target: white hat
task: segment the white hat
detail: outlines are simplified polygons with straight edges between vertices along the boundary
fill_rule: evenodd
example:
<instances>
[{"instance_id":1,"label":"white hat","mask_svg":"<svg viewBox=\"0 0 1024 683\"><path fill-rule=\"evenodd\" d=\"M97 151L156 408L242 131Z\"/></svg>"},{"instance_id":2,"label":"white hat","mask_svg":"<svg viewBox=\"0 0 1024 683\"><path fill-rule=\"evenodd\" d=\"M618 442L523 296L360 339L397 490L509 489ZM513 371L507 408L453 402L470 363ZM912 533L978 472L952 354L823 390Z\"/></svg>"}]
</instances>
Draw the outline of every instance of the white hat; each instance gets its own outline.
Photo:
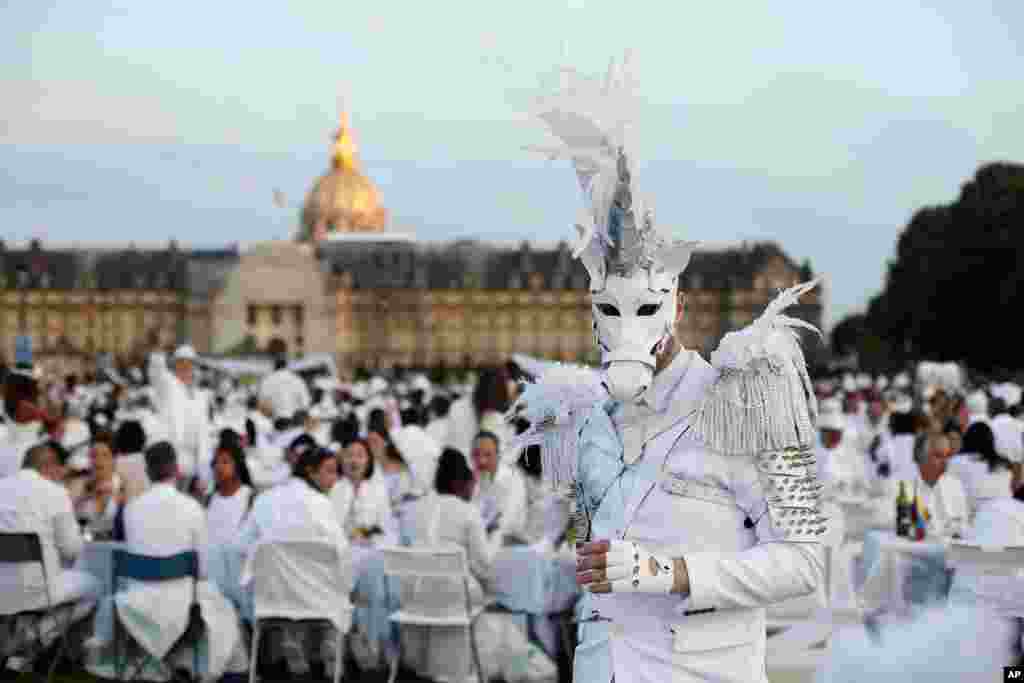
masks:
<instances>
[{"instance_id":1,"label":"white hat","mask_svg":"<svg viewBox=\"0 0 1024 683\"><path fill-rule=\"evenodd\" d=\"M194 348L189 344L185 344L180 346L179 346L173 355L173 360L185 360L194 361L198 357Z\"/></svg>"},{"instance_id":2,"label":"white hat","mask_svg":"<svg viewBox=\"0 0 1024 683\"><path fill-rule=\"evenodd\" d=\"M821 400L819 412L822 414L831 414L842 415L842 404L840 400L836 398L830 398L822 401Z\"/></svg>"},{"instance_id":3,"label":"white hat","mask_svg":"<svg viewBox=\"0 0 1024 683\"><path fill-rule=\"evenodd\" d=\"M846 422L842 414L829 412L819 414L817 424L819 430L827 429L841 432L845 430Z\"/></svg>"},{"instance_id":4,"label":"white hat","mask_svg":"<svg viewBox=\"0 0 1024 683\"><path fill-rule=\"evenodd\" d=\"M417 374L410 380L410 387L412 391L430 392L431 388L431 384L428 378L422 374Z\"/></svg>"},{"instance_id":5,"label":"white hat","mask_svg":"<svg viewBox=\"0 0 1024 683\"><path fill-rule=\"evenodd\" d=\"M898 394L891 399L890 400L890 405L891 411L895 413L908 414L913 411L913 402L911 398L903 394Z\"/></svg>"},{"instance_id":6,"label":"white hat","mask_svg":"<svg viewBox=\"0 0 1024 683\"><path fill-rule=\"evenodd\" d=\"M862 390L872 388L872 381L871 376L865 373L860 373L862 374L857 375L856 380L858 388Z\"/></svg>"},{"instance_id":7,"label":"white hat","mask_svg":"<svg viewBox=\"0 0 1024 683\"><path fill-rule=\"evenodd\" d=\"M843 377L842 383L842 387L843 391L848 392L853 392L857 390L857 382L852 374L848 374Z\"/></svg>"},{"instance_id":8,"label":"white hat","mask_svg":"<svg viewBox=\"0 0 1024 683\"><path fill-rule=\"evenodd\" d=\"M905 373L899 373L894 379L894 386L899 389L905 389L911 386L911 382L910 377Z\"/></svg>"},{"instance_id":9,"label":"white hat","mask_svg":"<svg viewBox=\"0 0 1024 683\"><path fill-rule=\"evenodd\" d=\"M375 376L370 380L368 388L369 395L381 394L388 390L388 382L383 377Z\"/></svg>"},{"instance_id":10,"label":"white hat","mask_svg":"<svg viewBox=\"0 0 1024 683\"><path fill-rule=\"evenodd\" d=\"M887 377L883 376L879 376L875 382L875 389L880 392L885 391L889 385L889 381Z\"/></svg>"}]
</instances>

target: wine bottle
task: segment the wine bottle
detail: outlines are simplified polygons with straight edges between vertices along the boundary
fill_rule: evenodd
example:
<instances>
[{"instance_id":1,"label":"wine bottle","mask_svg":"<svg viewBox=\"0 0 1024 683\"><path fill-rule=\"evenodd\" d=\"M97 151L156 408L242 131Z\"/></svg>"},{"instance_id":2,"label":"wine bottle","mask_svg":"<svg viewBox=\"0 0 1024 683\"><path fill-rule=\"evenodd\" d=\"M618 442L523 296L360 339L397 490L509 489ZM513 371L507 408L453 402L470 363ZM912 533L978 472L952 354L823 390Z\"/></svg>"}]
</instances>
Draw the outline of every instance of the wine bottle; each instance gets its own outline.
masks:
<instances>
[{"instance_id":1,"label":"wine bottle","mask_svg":"<svg viewBox=\"0 0 1024 683\"><path fill-rule=\"evenodd\" d=\"M905 482L900 480L899 491L896 501L896 533L899 537L908 538L911 532L912 516L911 504L906 489Z\"/></svg>"}]
</instances>

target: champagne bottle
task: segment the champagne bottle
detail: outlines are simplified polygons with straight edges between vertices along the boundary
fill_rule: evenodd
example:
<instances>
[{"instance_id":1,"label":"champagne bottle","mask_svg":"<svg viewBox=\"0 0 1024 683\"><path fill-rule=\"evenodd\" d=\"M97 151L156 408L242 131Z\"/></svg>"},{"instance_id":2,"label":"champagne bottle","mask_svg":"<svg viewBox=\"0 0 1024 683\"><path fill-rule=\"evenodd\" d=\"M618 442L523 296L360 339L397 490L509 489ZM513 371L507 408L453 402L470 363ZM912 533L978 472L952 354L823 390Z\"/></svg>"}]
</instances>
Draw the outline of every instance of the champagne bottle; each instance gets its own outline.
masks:
<instances>
[{"instance_id":1,"label":"champagne bottle","mask_svg":"<svg viewBox=\"0 0 1024 683\"><path fill-rule=\"evenodd\" d=\"M908 538L911 532L912 516L911 503L909 499L904 481L900 481L899 488L899 492L896 501L896 532L899 537Z\"/></svg>"},{"instance_id":2,"label":"champagne bottle","mask_svg":"<svg viewBox=\"0 0 1024 683\"><path fill-rule=\"evenodd\" d=\"M923 504L918 492L917 482L915 482L914 487L913 510L912 521L913 519L912 532L914 540L920 541L924 539L927 519Z\"/></svg>"}]
</instances>

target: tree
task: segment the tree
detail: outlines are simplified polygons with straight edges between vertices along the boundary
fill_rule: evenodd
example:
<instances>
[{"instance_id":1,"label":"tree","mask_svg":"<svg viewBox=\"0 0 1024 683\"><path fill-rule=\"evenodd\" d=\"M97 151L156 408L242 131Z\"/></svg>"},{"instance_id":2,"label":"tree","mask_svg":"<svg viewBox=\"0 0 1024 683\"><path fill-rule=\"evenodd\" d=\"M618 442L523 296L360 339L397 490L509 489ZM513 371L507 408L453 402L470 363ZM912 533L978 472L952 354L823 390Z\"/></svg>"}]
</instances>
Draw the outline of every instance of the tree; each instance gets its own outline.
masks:
<instances>
[{"instance_id":1,"label":"tree","mask_svg":"<svg viewBox=\"0 0 1024 683\"><path fill-rule=\"evenodd\" d=\"M1020 271L1024 250L1024 165L994 163L980 167L972 179L964 185L956 201L948 205L927 207L916 212L898 239L895 258L889 264L884 291L871 300L866 317L866 329L878 337L888 351L903 360L922 359L963 361L981 370L1021 366L1017 338L1011 334L991 334L1000 324L1013 323L1013 314L1024 305L1024 275Z\"/></svg>"}]
</instances>

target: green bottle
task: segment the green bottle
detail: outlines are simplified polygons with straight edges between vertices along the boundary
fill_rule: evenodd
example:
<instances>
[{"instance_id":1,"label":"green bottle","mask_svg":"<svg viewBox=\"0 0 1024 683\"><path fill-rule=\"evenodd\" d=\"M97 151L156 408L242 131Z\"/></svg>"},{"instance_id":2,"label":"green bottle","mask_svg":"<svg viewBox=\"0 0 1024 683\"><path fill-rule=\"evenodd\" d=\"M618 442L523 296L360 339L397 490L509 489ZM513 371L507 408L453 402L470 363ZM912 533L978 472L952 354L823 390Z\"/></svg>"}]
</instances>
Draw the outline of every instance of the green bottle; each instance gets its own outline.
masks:
<instances>
[{"instance_id":1,"label":"green bottle","mask_svg":"<svg viewBox=\"0 0 1024 683\"><path fill-rule=\"evenodd\" d=\"M899 492L896 501L896 534L900 537L905 538L909 538L911 534L913 509L912 511L912 503L907 493L905 482L900 481Z\"/></svg>"}]
</instances>

